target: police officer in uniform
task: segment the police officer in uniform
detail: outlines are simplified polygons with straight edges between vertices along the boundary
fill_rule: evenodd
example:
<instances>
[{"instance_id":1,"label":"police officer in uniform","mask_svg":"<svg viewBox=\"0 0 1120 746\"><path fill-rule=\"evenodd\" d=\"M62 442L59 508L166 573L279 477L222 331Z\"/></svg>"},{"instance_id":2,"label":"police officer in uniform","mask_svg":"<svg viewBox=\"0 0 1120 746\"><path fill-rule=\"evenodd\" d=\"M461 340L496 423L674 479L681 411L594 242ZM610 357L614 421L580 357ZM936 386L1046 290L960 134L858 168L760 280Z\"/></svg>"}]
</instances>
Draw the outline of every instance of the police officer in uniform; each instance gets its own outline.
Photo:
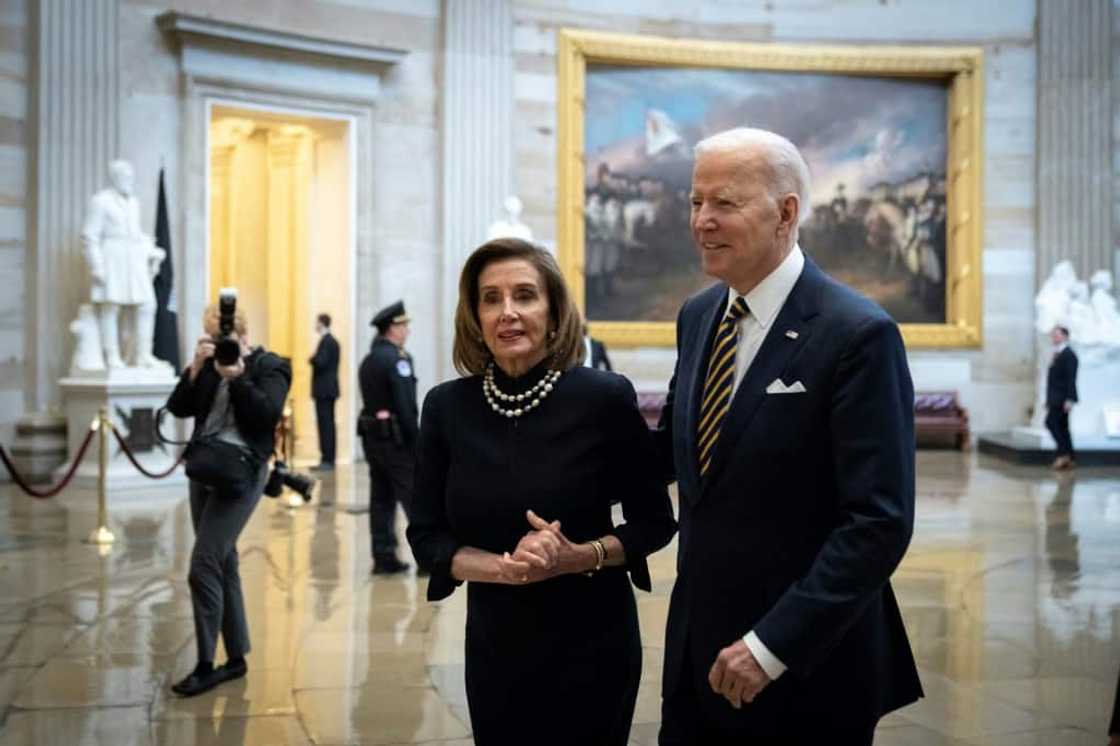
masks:
<instances>
[{"instance_id":1,"label":"police officer in uniform","mask_svg":"<svg viewBox=\"0 0 1120 746\"><path fill-rule=\"evenodd\" d=\"M371 323L379 331L360 367L359 378L363 406L358 423L358 431L369 467L371 487L370 518L374 574L394 574L407 570L409 565L398 558L395 525L396 506L399 501L407 515L412 506L414 453L418 435L418 412L415 376L411 356L403 349L409 333L409 319L401 300L377 312Z\"/></svg>"}]
</instances>

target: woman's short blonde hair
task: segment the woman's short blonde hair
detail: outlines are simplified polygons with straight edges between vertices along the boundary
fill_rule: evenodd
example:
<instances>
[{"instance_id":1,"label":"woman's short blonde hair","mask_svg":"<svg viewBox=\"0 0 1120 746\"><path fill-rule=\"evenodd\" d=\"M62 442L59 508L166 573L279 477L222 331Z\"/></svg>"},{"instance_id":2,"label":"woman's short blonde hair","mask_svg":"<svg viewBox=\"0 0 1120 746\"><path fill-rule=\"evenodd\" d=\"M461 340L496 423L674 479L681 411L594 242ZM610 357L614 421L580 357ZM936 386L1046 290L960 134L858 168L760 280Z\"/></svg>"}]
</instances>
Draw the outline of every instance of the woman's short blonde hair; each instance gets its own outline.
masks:
<instances>
[{"instance_id":1,"label":"woman's short blonde hair","mask_svg":"<svg viewBox=\"0 0 1120 746\"><path fill-rule=\"evenodd\" d=\"M453 361L456 369L462 376L483 374L493 356L484 341L478 314L480 294L479 279L483 270L492 263L509 260L524 260L537 269L549 305L550 331L555 331L555 336L550 336L548 347L555 369L567 370L582 363L585 352L582 331L582 320L555 260L549 252L524 240L513 238L502 238L489 241L477 248L467 259L460 276L453 348Z\"/></svg>"},{"instance_id":2,"label":"woman's short blonde hair","mask_svg":"<svg viewBox=\"0 0 1120 746\"><path fill-rule=\"evenodd\" d=\"M219 332L220 313L218 304L212 303L207 306L203 313L202 322L205 333L215 337ZM237 306L234 313L234 330L239 336L243 337L247 335L248 325L247 316L241 308Z\"/></svg>"}]
</instances>

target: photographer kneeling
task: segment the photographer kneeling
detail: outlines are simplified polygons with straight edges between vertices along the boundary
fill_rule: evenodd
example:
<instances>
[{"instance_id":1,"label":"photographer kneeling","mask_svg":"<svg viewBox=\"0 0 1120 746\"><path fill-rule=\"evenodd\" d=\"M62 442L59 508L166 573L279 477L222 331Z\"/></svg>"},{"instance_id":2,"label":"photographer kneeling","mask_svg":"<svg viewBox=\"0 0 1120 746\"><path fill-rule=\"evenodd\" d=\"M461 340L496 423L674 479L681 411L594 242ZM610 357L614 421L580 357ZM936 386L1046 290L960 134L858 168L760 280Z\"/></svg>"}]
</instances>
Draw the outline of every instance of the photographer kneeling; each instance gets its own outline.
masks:
<instances>
[{"instance_id":1,"label":"photographer kneeling","mask_svg":"<svg viewBox=\"0 0 1120 746\"><path fill-rule=\"evenodd\" d=\"M171 687L174 692L190 697L247 674L245 656L251 647L240 582L236 542L260 498L268 475L268 461L273 451L274 435L291 382L290 365L273 353L249 345L246 315L235 306L236 293L223 290L220 305L210 305L203 314L204 335L198 340L194 358L167 402L167 410L178 417L194 417L194 430L187 453L187 472L190 479L190 512L196 536L190 562L189 578L199 661L191 674ZM213 663L219 631L229 660L215 669Z\"/></svg>"}]
</instances>

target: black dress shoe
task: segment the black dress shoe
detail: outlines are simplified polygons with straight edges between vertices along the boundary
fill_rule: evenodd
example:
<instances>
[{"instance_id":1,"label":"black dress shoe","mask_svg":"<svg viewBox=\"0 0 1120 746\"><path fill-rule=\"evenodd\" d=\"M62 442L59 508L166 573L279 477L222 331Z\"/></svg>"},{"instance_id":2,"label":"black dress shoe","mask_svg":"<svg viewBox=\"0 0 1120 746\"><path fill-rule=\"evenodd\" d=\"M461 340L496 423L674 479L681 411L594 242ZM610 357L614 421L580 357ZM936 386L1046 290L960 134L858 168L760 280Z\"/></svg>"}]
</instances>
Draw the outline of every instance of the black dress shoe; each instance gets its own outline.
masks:
<instances>
[{"instance_id":1,"label":"black dress shoe","mask_svg":"<svg viewBox=\"0 0 1120 746\"><path fill-rule=\"evenodd\" d=\"M387 556L375 558L372 574L377 575L389 575L401 573L407 571L410 566L408 563L403 562L396 557L388 554Z\"/></svg>"},{"instance_id":2,"label":"black dress shoe","mask_svg":"<svg viewBox=\"0 0 1120 746\"><path fill-rule=\"evenodd\" d=\"M223 681L230 681L244 677L247 673L247 665L243 658L240 662L230 661L218 667L217 671L221 676Z\"/></svg>"},{"instance_id":3,"label":"black dress shoe","mask_svg":"<svg viewBox=\"0 0 1120 746\"><path fill-rule=\"evenodd\" d=\"M204 672L195 671L185 678L171 687L174 692L184 697L193 697L208 691L214 688L225 681L220 668Z\"/></svg>"}]
</instances>

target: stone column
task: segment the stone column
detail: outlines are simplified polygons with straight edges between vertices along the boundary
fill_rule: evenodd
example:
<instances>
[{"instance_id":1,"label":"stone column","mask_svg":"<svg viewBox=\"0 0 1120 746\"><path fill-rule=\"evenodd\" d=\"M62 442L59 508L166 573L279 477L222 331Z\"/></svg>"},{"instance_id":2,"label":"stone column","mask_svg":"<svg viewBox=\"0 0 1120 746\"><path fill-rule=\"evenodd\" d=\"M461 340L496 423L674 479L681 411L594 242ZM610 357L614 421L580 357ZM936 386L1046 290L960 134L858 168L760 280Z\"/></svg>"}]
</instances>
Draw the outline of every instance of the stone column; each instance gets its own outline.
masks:
<instances>
[{"instance_id":1,"label":"stone column","mask_svg":"<svg viewBox=\"0 0 1120 746\"><path fill-rule=\"evenodd\" d=\"M1112 226L1113 221L1112 126L1112 0L1038 0L1038 195L1037 222L1038 248L1036 287L1044 281L1057 260L1071 259L1080 279L1086 280L1094 270L1113 267Z\"/></svg>"},{"instance_id":2,"label":"stone column","mask_svg":"<svg viewBox=\"0 0 1120 746\"><path fill-rule=\"evenodd\" d=\"M59 379L65 374L72 345L67 327L81 302L88 297L88 271L81 253L80 229L90 196L107 184L107 164L119 155L118 94L118 0L42 0L34 4L33 34L38 38L32 68L37 72L32 103L35 126L34 209L31 227L27 281L31 310L27 327L28 409L41 411L60 404Z\"/></svg>"},{"instance_id":3,"label":"stone column","mask_svg":"<svg viewBox=\"0 0 1120 746\"><path fill-rule=\"evenodd\" d=\"M48 479L66 456L66 421L57 410L61 403L60 379L66 374L73 345L68 327L80 303L88 298L88 272L81 254L80 231L89 198L107 182L107 166L118 154L118 79L118 0L41 0L32 4L31 34L35 41L29 64L33 72L31 116L33 170L29 187L30 214L26 269L27 298L25 402L28 414L19 420L13 450L20 473L35 481Z\"/></svg>"},{"instance_id":4,"label":"stone column","mask_svg":"<svg viewBox=\"0 0 1120 746\"><path fill-rule=\"evenodd\" d=\"M502 201L514 191L512 120L513 103L512 16L509 0L445 0L443 10L445 43L443 64L442 131L443 184L441 329L440 362L441 378L452 376L451 349L458 278L464 258L485 239L488 225L502 215Z\"/></svg>"}]
</instances>

